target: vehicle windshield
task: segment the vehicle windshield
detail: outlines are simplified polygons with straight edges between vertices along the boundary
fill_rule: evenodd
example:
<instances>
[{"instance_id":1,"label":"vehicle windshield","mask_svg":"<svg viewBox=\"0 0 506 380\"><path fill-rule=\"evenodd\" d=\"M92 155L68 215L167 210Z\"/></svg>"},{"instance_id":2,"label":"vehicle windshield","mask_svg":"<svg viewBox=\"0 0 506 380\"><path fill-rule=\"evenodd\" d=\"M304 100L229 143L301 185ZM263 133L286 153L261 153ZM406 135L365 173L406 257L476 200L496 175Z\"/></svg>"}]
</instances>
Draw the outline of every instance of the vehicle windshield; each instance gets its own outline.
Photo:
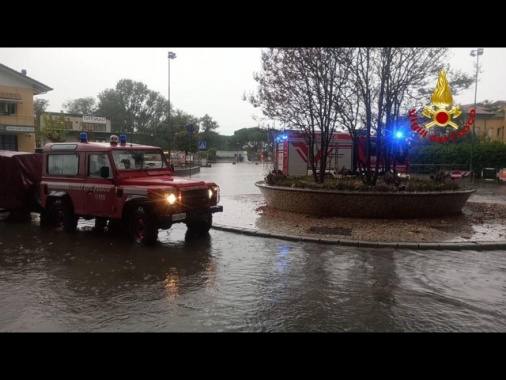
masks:
<instances>
[{"instance_id":1,"label":"vehicle windshield","mask_svg":"<svg viewBox=\"0 0 506 380\"><path fill-rule=\"evenodd\" d=\"M148 170L167 168L167 163L161 150L114 150L112 154L116 166L119 171Z\"/></svg>"}]
</instances>

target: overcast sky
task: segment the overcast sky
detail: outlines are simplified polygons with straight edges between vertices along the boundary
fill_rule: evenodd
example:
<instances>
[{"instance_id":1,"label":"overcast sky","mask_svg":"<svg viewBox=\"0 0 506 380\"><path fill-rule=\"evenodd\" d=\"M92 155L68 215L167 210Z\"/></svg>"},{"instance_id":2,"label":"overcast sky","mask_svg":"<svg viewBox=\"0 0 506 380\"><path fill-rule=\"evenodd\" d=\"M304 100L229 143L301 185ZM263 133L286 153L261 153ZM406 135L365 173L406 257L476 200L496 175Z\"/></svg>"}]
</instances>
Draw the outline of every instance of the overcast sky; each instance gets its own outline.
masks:
<instances>
[{"instance_id":1,"label":"overcast sky","mask_svg":"<svg viewBox=\"0 0 506 380\"><path fill-rule=\"evenodd\" d=\"M261 116L261 111L242 99L242 94L256 91L257 85L252 74L261 70L261 48L64 48L24 48L0 48L0 63L17 71L26 70L28 76L54 89L38 98L49 100L48 111L59 112L64 102L90 96L96 98L101 91L115 88L118 80L127 79L144 83L150 89L158 92L168 99L169 93L169 66L168 51L174 52L177 58L170 60L170 101L175 108L197 117L208 115L219 124L218 132L223 135L232 135L238 129L258 126L252 115ZM490 100L506 100L506 48L484 48L484 54L479 57L482 72L478 77L477 101ZM475 76L476 57L470 56L470 51L477 48L452 48L454 55L449 62L452 67L458 68ZM454 104L474 103L474 85L460 96L454 96Z\"/></svg>"}]
</instances>

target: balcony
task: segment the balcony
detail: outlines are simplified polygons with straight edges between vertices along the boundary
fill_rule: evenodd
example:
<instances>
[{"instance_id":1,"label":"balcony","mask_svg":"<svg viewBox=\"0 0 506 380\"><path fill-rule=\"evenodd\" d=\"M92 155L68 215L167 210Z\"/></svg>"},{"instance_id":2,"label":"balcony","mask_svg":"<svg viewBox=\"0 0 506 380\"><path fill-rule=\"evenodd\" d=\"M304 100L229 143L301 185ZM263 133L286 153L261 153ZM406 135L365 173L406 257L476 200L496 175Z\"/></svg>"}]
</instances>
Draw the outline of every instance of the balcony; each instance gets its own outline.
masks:
<instances>
[{"instance_id":1,"label":"balcony","mask_svg":"<svg viewBox=\"0 0 506 380\"><path fill-rule=\"evenodd\" d=\"M0 114L0 124L3 124L11 126L28 126L33 127L34 125L34 117L32 116L7 115L4 115Z\"/></svg>"}]
</instances>

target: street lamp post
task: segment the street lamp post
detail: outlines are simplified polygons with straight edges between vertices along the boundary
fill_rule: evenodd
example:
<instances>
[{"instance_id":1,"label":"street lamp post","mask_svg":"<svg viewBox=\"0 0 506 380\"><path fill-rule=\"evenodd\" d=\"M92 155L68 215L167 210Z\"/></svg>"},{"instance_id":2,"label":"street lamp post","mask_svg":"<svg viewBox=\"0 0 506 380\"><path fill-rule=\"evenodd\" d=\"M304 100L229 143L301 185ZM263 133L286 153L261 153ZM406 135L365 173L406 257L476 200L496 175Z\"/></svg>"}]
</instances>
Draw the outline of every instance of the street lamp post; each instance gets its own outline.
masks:
<instances>
[{"instance_id":1,"label":"street lamp post","mask_svg":"<svg viewBox=\"0 0 506 380\"><path fill-rule=\"evenodd\" d=\"M169 51L168 54L168 145L169 161L171 161L171 154L170 147L171 137L170 132L171 134L170 119L170 113L171 109L170 100L170 62L171 60L176 58L176 54L173 52Z\"/></svg>"},{"instance_id":2,"label":"street lamp post","mask_svg":"<svg viewBox=\"0 0 506 380\"><path fill-rule=\"evenodd\" d=\"M473 159L474 144L475 134L475 123L477 115L476 113L477 93L478 76L479 66L479 56L483 54L484 50L483 48L478 48L480 49L472 50L470 54L472 57L477 56L476 69L475 89L474 102L475 118L473 119L472 136L471 146L470 165L470 174L471 182L474 182L473 165L472 167Z\"/></svg>"}]
</instances>

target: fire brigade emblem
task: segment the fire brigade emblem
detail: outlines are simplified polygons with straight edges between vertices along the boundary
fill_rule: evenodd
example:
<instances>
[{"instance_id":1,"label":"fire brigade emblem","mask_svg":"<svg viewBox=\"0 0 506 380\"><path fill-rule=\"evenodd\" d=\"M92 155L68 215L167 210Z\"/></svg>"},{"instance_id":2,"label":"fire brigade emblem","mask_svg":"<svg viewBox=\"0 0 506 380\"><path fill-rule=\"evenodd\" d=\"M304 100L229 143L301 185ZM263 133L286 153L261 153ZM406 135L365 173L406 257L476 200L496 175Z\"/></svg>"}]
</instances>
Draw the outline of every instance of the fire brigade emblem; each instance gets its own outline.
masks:
<instances>
[{"instance_id":1,"label":"fire brigade emblem","mask_svg":"<svg viewBox=\"0 0 506 380\"><path fill-rule=\"evenodd\" d=\"M455 129L460 128L451 120L461 115L460 106L454 106L448 112L447 107L451 106L453 102L453 97L451 93L444 69L443 68L440 72L437 84L431 98L431 103L436 107L435 109L431 106L424 105L424 111L421 113L428 118L433 120L425 125L426 130L427 129L434 126L444 127L448 125Z\"/></svg>"}]
</instances>

